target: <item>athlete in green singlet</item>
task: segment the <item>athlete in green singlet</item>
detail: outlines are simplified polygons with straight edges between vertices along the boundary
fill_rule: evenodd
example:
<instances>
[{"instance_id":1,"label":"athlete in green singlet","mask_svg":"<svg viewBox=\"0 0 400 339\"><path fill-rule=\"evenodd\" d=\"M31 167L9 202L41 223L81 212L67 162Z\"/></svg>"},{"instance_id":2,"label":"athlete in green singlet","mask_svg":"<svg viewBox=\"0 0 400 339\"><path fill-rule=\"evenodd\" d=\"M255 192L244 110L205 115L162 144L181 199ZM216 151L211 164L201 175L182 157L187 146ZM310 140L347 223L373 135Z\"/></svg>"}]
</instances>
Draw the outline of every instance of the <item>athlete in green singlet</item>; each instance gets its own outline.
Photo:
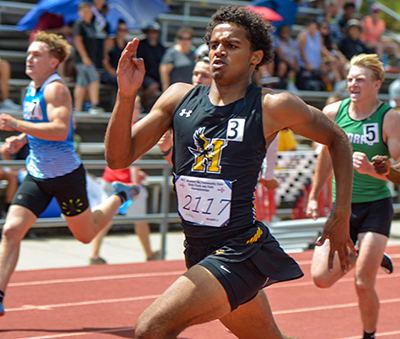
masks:
<instances>
[{"instance_id":1,"label":"athlete in green singlet","mask_svg":"<svg viewBox=\"0 0 400 339\"><path fill-rule=\"evenodd\" d=\"M390 274L393 269L392 261L384 253L389 234L393 212L391 193L387 186L388 178L384 175L376 173L371 159L376 155L391 157L398 162L400 158L400 113L378 99L377 95L384 79L384 70L383 65L376 54L362 54L351 58L351 66L347 78L350 97L342 101L326 106L322 112L344 129L348 136L353 149L353 159L354 175L352 195L352 214L350 220L350 234L354 242L358 241L359 255L352 258L352 265L355 269L355 284L364 332L364 339L374 339L378 319L379 301L375 288L376 274L381 264ZM322 246L315 249L312 265L312 275L315 283L318 287L325 288L329 287L346 274L336 265L330 273L327 268L329 241ZM307 213L315 219L318 213L317 198L331 171L332 161L325 147L319 156L309 200ZM336 205L340 199L336 199Z\"/></svg>"}]
</instances>

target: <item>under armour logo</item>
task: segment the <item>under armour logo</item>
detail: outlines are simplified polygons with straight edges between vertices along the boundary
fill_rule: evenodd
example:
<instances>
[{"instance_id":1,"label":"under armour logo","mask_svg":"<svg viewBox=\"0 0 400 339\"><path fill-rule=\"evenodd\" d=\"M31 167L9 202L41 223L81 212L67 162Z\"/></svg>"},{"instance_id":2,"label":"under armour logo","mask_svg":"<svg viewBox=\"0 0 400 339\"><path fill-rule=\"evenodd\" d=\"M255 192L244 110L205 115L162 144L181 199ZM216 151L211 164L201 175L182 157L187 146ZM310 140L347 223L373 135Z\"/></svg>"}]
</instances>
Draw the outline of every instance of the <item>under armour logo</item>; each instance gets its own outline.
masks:
<instances>
[{"instance_id":1,"label":"under armour logo","mask_svg":"<svg viewBox=\"0 0 400 339\"><path fill-rule=\"evenodd\" d=\"M190 116L193 112L192 110L186 111L186 109L182 109L180 113L179 114L180 116L184 116L184 114L186 118L190 117Z\"/></svg>"}]
</instances>

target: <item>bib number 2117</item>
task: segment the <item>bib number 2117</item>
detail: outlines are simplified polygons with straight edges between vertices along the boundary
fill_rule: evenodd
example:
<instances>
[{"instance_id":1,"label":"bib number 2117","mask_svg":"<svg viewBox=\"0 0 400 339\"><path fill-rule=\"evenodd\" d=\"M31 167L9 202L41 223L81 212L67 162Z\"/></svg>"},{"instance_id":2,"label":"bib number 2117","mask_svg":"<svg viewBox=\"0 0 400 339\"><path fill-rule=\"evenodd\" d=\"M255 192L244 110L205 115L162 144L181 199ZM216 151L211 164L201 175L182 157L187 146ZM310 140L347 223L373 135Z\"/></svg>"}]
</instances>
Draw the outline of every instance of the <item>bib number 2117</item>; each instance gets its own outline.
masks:
<instances>
[{"instance_id":1,"label":"bib number 2117","mask_svg":"<svg viewBox=\"0 0 400 339\"><path fill-rule=\"evenodd\" d=\"M198 178L187 176L180 176L176 178L175 184L178 200L178 212L183 220L206 226L219 227L225 226L229 222L231 205L232 185L230 181L219 179Z\"/></svg>"}]
</instances>

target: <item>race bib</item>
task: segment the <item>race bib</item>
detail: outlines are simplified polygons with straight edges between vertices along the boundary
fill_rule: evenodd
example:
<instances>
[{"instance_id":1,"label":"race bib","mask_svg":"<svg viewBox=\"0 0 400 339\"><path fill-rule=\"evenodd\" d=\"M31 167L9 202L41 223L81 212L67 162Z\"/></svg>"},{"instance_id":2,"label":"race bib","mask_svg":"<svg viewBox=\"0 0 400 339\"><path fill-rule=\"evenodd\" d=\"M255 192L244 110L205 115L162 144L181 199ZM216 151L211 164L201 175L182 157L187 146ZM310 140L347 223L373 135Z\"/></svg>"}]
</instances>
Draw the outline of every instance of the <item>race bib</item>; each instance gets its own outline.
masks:
<instances>
[{"instance_id":1,"label":"race bib","mask_svg":"<svg viewBox=\"0 0 400 339\"><path fill-rule=\"evenodd\" d=\"M186 176L177 176L175 181L178 203L178 211L182 219L186 221L195 223L206 226L219 227L223 227L229 223L231 206L232 190L232 182L226 180L218 179L201 178Z\"/></svg>"}]
</instances>

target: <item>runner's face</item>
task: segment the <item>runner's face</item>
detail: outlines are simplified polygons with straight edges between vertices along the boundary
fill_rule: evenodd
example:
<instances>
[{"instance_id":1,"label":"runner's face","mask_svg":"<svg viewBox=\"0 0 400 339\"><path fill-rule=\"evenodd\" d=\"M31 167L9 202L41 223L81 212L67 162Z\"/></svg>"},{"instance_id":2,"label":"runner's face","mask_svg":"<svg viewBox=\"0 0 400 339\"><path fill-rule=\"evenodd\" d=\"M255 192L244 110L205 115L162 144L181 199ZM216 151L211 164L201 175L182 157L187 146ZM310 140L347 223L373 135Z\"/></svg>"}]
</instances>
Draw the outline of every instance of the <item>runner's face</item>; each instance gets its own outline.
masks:
<instances>
[{"instance_id":1,"label":"runner's face","mask_svg":"<svg viewBox=\"0 0 400 339\"><path fill-rule=\"evenodd\" d=\"M228 23L224 23L214 27L209 44L209 54L211 65L211 74L215 80L230 79L234 81L241 78L247 74L251 75L256 65L260 62L259 55L261 51L255 52L252 51L250 42L247 38L245 29L234 24Z\"/></svg>"},{"instance_id":2,"label":"runner's face","mask_svg":"<svg viewBox=\"0 0 400 339\"><path fill-rule=\"evenodd\" d=\"M197 62L195 66L193 71L192 82L194 86L199 85L197 84L207 85L211 85L212 79L211 73L210 70L210 64L202 61L198 62Z\"/></svg>"},{"instance_id":3,"label":"runner's face","mask_svg":"<svg viewBox=\"0 0 400 339\"><path fill-rule=\"evenodd\" d=\"M371 96L376 96L380 87L381 80L376 80L373 73L370 69L360 66L352 66L349 71L347 78L348 88L349 93L352 101L359 101L365 98L371 98Z\"/></svg>"},{"instance_id":4,"label":"runner's face","mask_svg":"<svg viewBox=\"0 0 400 339\"><path fill-rule=\"evenodd\" d=\"M26 74L32 78L35 77L45 75L54 67L55 71L58 63L58 60L50 54L47 44L43 42L34 41L29 47L27 52L26 65Z\"/></svg>"}]
</instances>

